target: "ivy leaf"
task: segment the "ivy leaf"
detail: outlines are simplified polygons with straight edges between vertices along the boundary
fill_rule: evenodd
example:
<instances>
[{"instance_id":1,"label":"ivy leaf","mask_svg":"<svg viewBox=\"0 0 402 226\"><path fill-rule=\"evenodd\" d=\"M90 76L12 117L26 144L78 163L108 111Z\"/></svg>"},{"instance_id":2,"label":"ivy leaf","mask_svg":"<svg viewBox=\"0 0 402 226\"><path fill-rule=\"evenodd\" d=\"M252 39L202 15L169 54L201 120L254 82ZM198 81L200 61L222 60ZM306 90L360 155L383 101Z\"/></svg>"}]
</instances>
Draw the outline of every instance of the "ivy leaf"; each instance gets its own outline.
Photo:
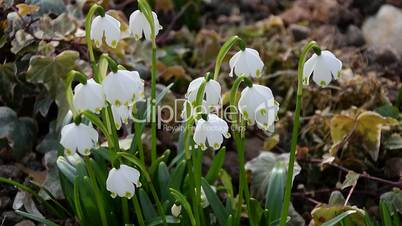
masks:
<instances>
[{"instance_id":1,"label":"ivy leaf","mask_svg":"<svg viewBox=\"0 0 402 226\"><path fill-rule=\"evenodd\" d=\"M352 206L334 205L336 206L326 205L321 205L313 209L311 213L312 217L312 221L315 226L319 226L345 212L350 211L356 211L347 217L343 219L344 225L365 225L364 222L364 211L356 207Z\"/></svg>"},{"instance_id":2,"label":"ivy leaf","mask_svg":"<svg viewBox=\"0 0 402 226\"><path fill-rule=\"evenodd\" d=\"M261 152L259 156L247 162L245 166L246 169L251 171L253 180L252 183L252 190L257 198L264 199L269 183L272 171L276 167L274 166L282 165L287 169L287 165L289 158L289 154L287 153L282 154L278 155L271 152ZM295 161L294 173L294 177L300 173L301 167Z\"/></svg>"},{"instance_id":3,"label":"ivy leaf","mask_svg":"<svg viewBox=\"0 0 402 226\"><path fill-rule=\"evenodd\" d=\"M360 174L357 173L351 170L349 170L347 174L343 183L342 184L341 189L344 189L351 186L355 186L356 185L359 178Z\"/></svg>"},{"instance_id":4,"label":"ivy leaf","mask_svg":"<svg viewBox=\"0 0 402 226\"><path fill-rule=\"evenodd\" d=\"M12 100L13 96L13 91L15 86L14 82L17 68L16 67L15 63L6 63L0 65L0 97L3 102L8 103Z\"/></svg>"},{"instance_id":5,"label":"ivy leaf","mask_svg":"<svg viewBox=\"0 0 402 226\"><path fill-rule=\"evenodd\" d=\"M39 84L43 84L48 91L51 98L55 101L59 108L57 120L57 127L61 126L62 121L68 110L68 106L64 90L65 90L64 80L67 73L71 70L75 68L75 62L79 57L79 53L75 51L66 50L55 57L39 56L35 56L31 58L29 67L27 72L26 77L29 82Z\"/></svg>"},{"instance_id":6,"label":"ivy leaf","mask_svg":"<svg viewBox=\"0 0 402 226\"><path fill-rule=\"evenodd\" d=\"M331 136L334 143L331 149L331 154L335 156L339 145L345 138L351 134L360 136L362 140L359 141L374 161L377 161L379 153L380 142L381 138L381 132L383 128L387 126L395 125L399 122L393 118L389 117L384 117L379 114L375 112L369 111L364 111L357 116L349 115L338 115L334 116L331 120Z\"/></svg>"},{"instance_id":7,"label":"ivy leaf","mask_svg":"<svg viewBox=\"0 0 402 226\"><path fill-rule=\"evenodd\" d=\"M12 156L16 159L20 158L28 152L32 150L35 140L37 132L37 126L35 122L32 118L24 117L18 118L17 114L11 109L7 107L0 107L0 139L6 139L8 144L12 149Z\"/></svg>"}]
</instances>

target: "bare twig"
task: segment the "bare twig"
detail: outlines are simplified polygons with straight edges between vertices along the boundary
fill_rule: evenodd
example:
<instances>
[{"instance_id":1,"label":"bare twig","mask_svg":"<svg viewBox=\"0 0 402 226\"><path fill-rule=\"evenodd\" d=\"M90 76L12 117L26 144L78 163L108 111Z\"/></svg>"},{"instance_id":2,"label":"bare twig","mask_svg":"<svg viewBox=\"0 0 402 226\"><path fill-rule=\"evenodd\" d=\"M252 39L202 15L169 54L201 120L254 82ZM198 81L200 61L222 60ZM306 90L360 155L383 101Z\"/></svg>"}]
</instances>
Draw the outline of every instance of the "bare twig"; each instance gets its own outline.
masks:
<instances>
[{"instance_id":1,"label":"bare twig","mask_svg":"<svg viewBox=\"0 0 402 226\"><path fill-rule=\"evenodd\" d=\"M370 175L365 172L361 173L363 174L359 174L361 179L362 178L363 178L386 184L400 188L402 188L402 181L392 181L385 179L373 176ZM344 172L349 172L350 170L342 166L335 163L325 163L328 165L336 168ZM309 163L320 164L322 163L322 159L312 158L308 159L300 160L298 161L304 161Z\"/></svg>"}]
</instances>

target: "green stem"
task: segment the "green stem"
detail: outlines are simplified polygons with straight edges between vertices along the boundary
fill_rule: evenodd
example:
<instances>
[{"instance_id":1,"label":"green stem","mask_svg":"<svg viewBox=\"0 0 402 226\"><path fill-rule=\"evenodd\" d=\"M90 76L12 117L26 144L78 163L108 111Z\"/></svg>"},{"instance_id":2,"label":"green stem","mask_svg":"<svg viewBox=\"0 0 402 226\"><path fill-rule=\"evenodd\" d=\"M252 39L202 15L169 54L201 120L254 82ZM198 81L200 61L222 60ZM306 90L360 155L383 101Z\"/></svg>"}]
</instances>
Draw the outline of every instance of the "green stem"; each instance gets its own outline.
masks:
<instances>
[{"instance_id":1,"label":"green stem","mask_svg":"<svg viewBox=\"0 0 402 226\"><path fill-rule=\"evenodd\" d=\"M121 198L122 205L123 219L124 224L129 224L129 217L128 202L127 198Z\"/></svg>"},{"instance_id":2,"label":"green stem","mask_svg":"<svg viewBox=\"0 0 402 226\"><path fill-rule=\"evenodd\" d=\"M235 222L239 222L240 218L242 204L243 194L245 198L248 214L251 215L250 202L250 194L248 188L246 175L244 166L245 162L244 137L242 133L242 126L245 126L243 120L240 120L240 132L237 127L238 125L238 115L233 120L232 125L234 129L233 132L233 138L235 141L238 153L239 169L240 169L239 178L239 197L237 210L234 219ZM252 86L252 82L247 76L241 75L235 80L231 89L230 98L230 106L235 106L236 98L237 94L240 84L244 81L248 87ZM255 225L253 219L249 217L250 225Z\"/></svg>"},{"instance_id":3,"label":"green stem","mask_svg":"<svg viewBox=\"0 0 402 226\"><path fill-rule=\"evenodd\" d=\"M238 43L241 50L243 50L245 49L245 45L244 41L238 36L237 35L230 37L221 47L217 56L214 72L214 76L212 77L216 80L218 78L221 66L222 63L227 54L234 44Z\"/></svg>"},{"instance_id":4,"label":"green stem","mask_svg":"<svg viewBox=\"0 0 402 226\"><path fill-rule=\"evenodd\" d=\"M298 136L300 123L300 116L302 99L303 83L303 69L306 57L310 50L314 48L319 50L318 44L314 41L310 41L304 48L302 53L299 59L298 66L298 80L296 102L296 109L295 109L293 125L291 140L290 153L288 166L287 177L285 192L281 216L280 226L285 226L288 214L288 210L290 203L293 175L295 158L296 156L296 148L298 140Z\"/></svg>"},{"instance_id":5,"label":"green stem","mask_svg":"<svg viewBox=\"0 0 402 226\"><path fill-rule=\"evenodd\" d=\"M99 212L101 220L103 226L107 226L109 224L108 223L105 211L102 195L100 192L97 184L95 172L93 170L91 160L88 158L90 157L85 157L85 164L87 168L89 178L94 192L96 201L98 208L97 208Z\"/></svg>"},{"instance_id":6,"label":"green stem","mask_svg":"<svg viewBox=\"0 0 402 226\"><path fill-rule=\"evenodd\" d=\"M93 52L93 48L92 41L90 36L91 28L92 18L96 12L102 16L104 16L105 13L103 8L99 5L95 4L93 4L88 12L88 13L85 20L85 32L86 44L87 42L89 56L90 62L92 66L93 71L96 75L96 66L95 57Z\"/></svg>"},{"instance_id":7,"label":"green stem","mask_svg":"<svg viewBox=\"0 0 402 226\"><path fill-rule=\"evenodd\" d=\"M109 104L108 106L105 110L107 113L107 121L109 122L111 129L111 134L113 145L114 148L116 152L120 151L119 142L117 133L116 128L114 121L114 120L111 107Z\"/></svg>"},{"instance_id":8,"label":"green stem","mask_svg":"<svg viewBox=\"0 0 402 226\"><path fill-rule=\"evenodd\" d=\"M142 214L141 208L139 204L138 200L136 196L135 195L132 199L132 200L134 207L137 218L138 221L140 226L145 226L144 220Z\"/></svg>"},{"instance_id":9,"label":"green stem","mask_svg":"<svg viewBox=\"0 0 402 226\"><path fill-rule=\"evenodd\" d=\"M145 158L144 153L141 136L142 129L141 124L136 120L140 120L139 117L140 117L138 111L137 113L136 104L135 102L133 105L133 114L135 115L134 124L134 134L136 145L137 146L141 162L145 165ZM133 150L134 153L137 150Z\"/></svg>"},{"instance_id":10,"label":"green stem","mask_svg":"<svg viewBox=\"0 0 402 226\"><path fill-rule=\"evenodd\" d=\"M155 38L153 38L152 43L152 60L151 81L151 133L152 137L151 144L151 163L153 164L156 162L157 154L156 146L157 140L156 117L156 47Z\"/></svg>"},{"instance_id":11,"label":"green stem","mask_svg":"<svg viewBox=\"0 0 402 226\"><path fill-rule=\"evenodd\" d=\"M67 102L73 114L73 118L77 117L79 116L79 112L77 112L73 104L73 96L72 83L75 78L77 78L82 84L86 84L87 80L87 76L79 71L71 70L71 71L67 73L65 82L66 90L65 90Z\"/></svg>"}]
</instances>

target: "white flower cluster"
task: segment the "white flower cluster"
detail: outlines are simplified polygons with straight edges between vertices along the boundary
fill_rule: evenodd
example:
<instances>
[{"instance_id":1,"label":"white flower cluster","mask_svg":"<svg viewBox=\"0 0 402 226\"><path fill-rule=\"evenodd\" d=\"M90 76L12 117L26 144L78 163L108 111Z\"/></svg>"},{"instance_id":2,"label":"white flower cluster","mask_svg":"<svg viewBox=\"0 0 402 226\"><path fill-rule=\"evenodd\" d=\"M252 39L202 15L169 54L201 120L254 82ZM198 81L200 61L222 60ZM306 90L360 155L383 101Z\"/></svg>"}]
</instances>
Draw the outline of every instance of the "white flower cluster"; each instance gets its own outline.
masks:
<instances>
[{"instance_id":1,"label":"white flower cluster","mask_svg":"<svg viewBox=\"0 0 402 226\"><path fill-rule=\"evenodd\" d=\"M132 107L136 102L144 100L144 82L137 71L119 70L118 71L110 72L100 84L92 79L87 80L85 84L79 84L75 87L72 103L75 110L79 113L86 111L92 112L98 114L106 107L110 105L116 130L121 128L122 124L128 123L128 119L132 119ZM63 127L60 142L65 150L65 155L74 155L77 151L82 155L87 156L91 154L90 150L97 145L99 136L97 131L90 125L74 122ZM117 196L131 199L135 193L135 189L141 186L140 180L140 172L136 169L126 165L122 164L119 167L110 169L106 182L106 189L110 191L113 198ZM92 20L90 33L90 37L94 42L99 49L104 39L108 46L115 48L120 40L121 36L120 26L120 22L116 19L106 14L102 16L97 16ZM145 36L146 41L151 39L151 27L145 16L140 10L136 10L131 14L129 24L130 33L137 40ZM162 28L159 24L156 13L152 12L154 23L154 35L156 36Z\"/></svg>"},{"instance_id":2,"label":"white flower cluster","mask_svg":"<svg viewBox=\"0 0 402 226\"><path fill-rule=\"evenodd\" d=\"M201 105L198 112L203 113L207 117L202 117L197 120L193 138L195 143L204 151L208 146L216 150L220 148L224 138L230 138L228 123L213 113L213 109L219 109L221 102L221 87L219 83L212 79L205 81L205 78L201 77L194 80L190 83L186 95L187 101L184 106L181 118L185 119L187 114L194 115L197 107L193 107L197 98L197 94L203 82L206 82ZM279 107L272 94L271 90L267 87L260 85L253 85L243 90L238 104L238 108L240 112L250 125L256 123L259 128L273 132L274 124ZM239 75L255 78L261 75L264 64L256 50L250 48L246 48L234 54L229 63L231 70L229 76ZM187 107L189 102L192 109L188 114Z\"/></svg>"}]
</instances>

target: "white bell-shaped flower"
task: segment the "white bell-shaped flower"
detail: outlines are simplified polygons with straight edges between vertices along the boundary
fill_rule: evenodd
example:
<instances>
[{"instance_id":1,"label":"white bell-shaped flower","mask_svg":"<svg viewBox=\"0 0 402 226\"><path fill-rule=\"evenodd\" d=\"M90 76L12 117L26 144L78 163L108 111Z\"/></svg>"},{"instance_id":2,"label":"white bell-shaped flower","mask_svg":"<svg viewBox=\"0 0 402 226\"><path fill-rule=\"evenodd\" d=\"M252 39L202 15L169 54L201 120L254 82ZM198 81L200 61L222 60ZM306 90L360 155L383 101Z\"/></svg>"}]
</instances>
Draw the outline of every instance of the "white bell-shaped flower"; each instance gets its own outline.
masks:
<instances>
[{"instance_id":1,"label":"white bell-shaped flower","mask_svg":"<svg viewBox=\"0 0 402 226\"><path fill-rule=\"evenodd\" d=\"M136 169L126 165L121 164L119 168L112 168L109 172L106 182L106 189L111 192L111 197L115 198L116 196L123 197L130 199L134 196L136 187L140 187L141 185L140 180L139 182L140 176L140 172Z\"/></svg>"},{"instance_id":2,"label":"white bell-shaped flower","mask_svg":"<svg viewBox=\"0 0 402 226\"><path fill-rule=\"evenodd\" d=\"M274 123L277 118L277 113L279 110L279 105L273 98L261 104L257 107L256 111L255 120L258 128L269 132L272 133L274 132Z\"/></svg>"},{"instance_id":3,"label":"white bell-shaped flower","mask_svg":"<svg viewBox=\"0 0 402 226\"><path fill-rule=\"evenodd\" d=\"M220 84L216 81L212 79L210 79L210 80L206 82L205 88L203 96L203 100L205 100L207 106L209 107L213 107L220 104L221 96L221 88ZM191 104L192 103L196 101L198 91L201 85L205 79L204 77L199 77L191 82L189 85L187 92L185 96Z\"/></svg>"},{"instance_id":4,"label":"white bell-shaped flower","mask_svg":"<svg viewBox=\"0 0 402 226\"><path fill-rule=\"evenodd\" d=\"M303 70L303 84L308 85L311 74L313 74L313 81L320 86L326 86L330 83L333 78L337 80L340 76L340 74L342 67L342 62L333 54L329 51L325 50L326 51L321 51L321 55L314 54L305 62Z\"/></svg>"},{"instance_id":5,"label":"white bell-shaped flower","mask_svg":"<svg viewBox=\"0 0 402 226\"><path fill-rule=\"evenodd\" d=\"M103 107L105 107L106 102L104 93L101 85L97 83L92 79L88 79L86 84L78 84L74 89L73 104L77 111L80 112L88 110L92 112L99 113Z\"/></svg>"},{"instance_id":6,"label":"white bell-shaped flower","mask_svg":"<svg viewBox=\"0 0 402 226\"><path fill-rule=\"evenodd\" d=\"M225 121L214 114L207 114L207 121L202 118L197 121L195 130L193 138L196 144L203 150L207 150L207 145L215 150L219 149L223 141L223 137L228 138L230 137L229 128Z\"/></svg>"},{"instance_id":7,"label":"white bell-shaped flower","mask_svg":"<svg viewBox=\"0 0 402 226\"><path fill-rule=\"evenodd\" d=\"M102 45L103 37L105 37L106 44L111 47L115 48L120 40L121 36L120 31L120 22L112 16L106 14L102 17L103 16L96 16L92 21L90 35L91 40L95 40L95 44L98 48Z\"/></svg>"},{"instance_id":8,"label":"white bell-shaped flower","mask_svg":"<svg viewBox=\"0 0 402 226\"><path fill-rule=\"evenodd\" d=\"M90 154L90 149L94 148L97 144L98 140L98 132L92 127L81 123L77 125L75 122L70 124L66 125L62 128L61 133L61 137L60 144L64 147L65 151L65 155L68 156L74 154L78 151L81 154L86 156Z\"/></svg>"},{"instance_id":9,"label":"white bell-shaped flower","mask_svg":"<svg viewBox=\"0 0 402 226\"><path fill-rule=\"evenodd\" d=\"M127 106L134 102L138 101L143 100L144 96L144 81L140 77L138 72L136 71L119 70L115 73L111 71L104 80L102 84L105 95L107 101L113 105L119 106L123 104Z\"/></svg>"},{"instance_id":10,"label":"white bell-shaped flower","mask_svg":"<svg viewBox=\"0 0 402 226\"><path fill-rule=\"evenodd\" d=\"M131 33L134 37L137 40L142 39L144 33L144 35L146 40L150 41L151 39L151 29L150 24L143 13L139 10L135 10L130 16L129 21L129 28ZM154 20L155 36L156 37L159 32L162 28L162 27L159 23L156 12L152 12L153 20Z\"/></svg>"},{"instance_id":11,"label":"white bell-shaped flower","mask_svg":"<svg viewBox=\"0 0 402 226\"><path fill-rule=\"evenodd\" d=\"M264 64L260 57L259 52L254 49L248 48L243 49L245 50L241 50L234 55L232 57L229 62L230 68L231 70L229 75L232 77L234 74L240 76L238 75L245 74L246 76L253 77L260 77L261 75Z\"/></svg>"},{"instance_id":12,"label":"white bell-shaped flower","mask_svg":"<svg viewBox=\"0 0 402 226\"><path fill-rule=\"evenodd\" d=\"M176 217L176 218L180 216L182 208L182 207L179 203L177 206L175 202L171 208L171 212L172 216Z\"/></svg>"},{"instance_id":13,"label":"white bell-shaped flower","mask_svg":"<svg viewBox=\"0 0 402 226\"><path fill-rule=\"evenodd\" d=\"M242 92L238 104L238 108L240 112L249 124L254 124L257 120L257 126L265 130L270 130L276 118L276 114L278 110L278 106L274 99L271 89L265 86L255 84L251 87L246 87ZM275 117L270 117L275 114Z\"/></svg>"},{"instance_id":14,"label":"white bell-shaped flower","mask_svg":"<svg viewBox=\"0 0 402 226\"><path fill-rule=\"evenodd\" d=\"M131 106L121 105L117 106L115 105L111 105L112 112L114 120L115 125L117 129L120 129L123 123L124 124L128 124L128 120L131 119L133 119L132 112L132 108Z\"/></svg>"}]
</instances>

